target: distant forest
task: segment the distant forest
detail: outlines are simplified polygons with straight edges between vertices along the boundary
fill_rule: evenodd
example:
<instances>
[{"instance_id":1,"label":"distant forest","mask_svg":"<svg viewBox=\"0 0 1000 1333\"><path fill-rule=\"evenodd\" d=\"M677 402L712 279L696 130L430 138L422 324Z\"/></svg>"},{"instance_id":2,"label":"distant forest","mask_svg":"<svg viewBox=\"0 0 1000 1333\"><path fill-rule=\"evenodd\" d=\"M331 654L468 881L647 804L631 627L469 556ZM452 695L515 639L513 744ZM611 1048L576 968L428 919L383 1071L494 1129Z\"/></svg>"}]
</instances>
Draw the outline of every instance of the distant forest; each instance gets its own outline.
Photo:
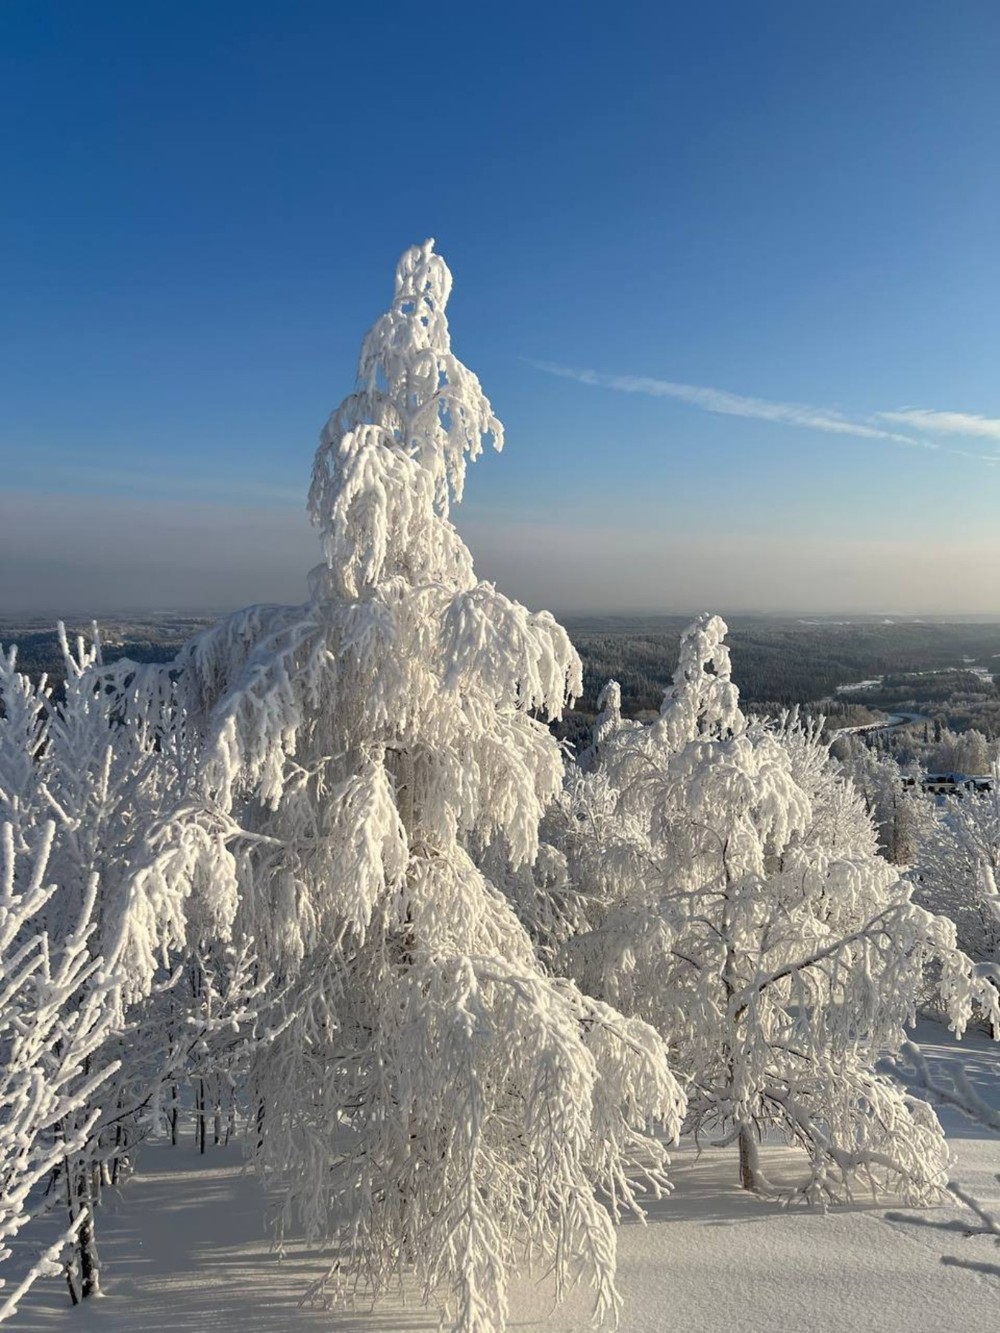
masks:
<instances>
[{"instance_id":1,"label":"distant forest","mask_svg":"<svg viewBox=\"0 0 1000 1333\"><path fill-rule=\"evenodd\" d=\"M835 621L733 616L729 636L735 682L749 711L769 712L826 701L821 711L838 726L860 724L873 718L872 710L911 711L938 718L959 731L975 725L987 735L1000 735L1000 698L993 673L1000 672L1000 623ZM584 694L577 704L567 733L579 733L596 710L597 695L609 677L620 681L624 712L631 716L657 709L676 665L679 637L690 616L579 616L562 618L584 662ZM125 657L144 662L166 660L211 618L196 615L151 613L147 616L100 621L106 660ZM35 679L45 671L58 687L63 669L55 631L37 618L0 621L0 644L18 643L18 665ZM843 687L881 677L880 685L850 692ZM70 633L89 631L88 621L71 623ZM987 670L989 678L973 672L972 667Z\"/></svg>"},{"instance_id":2,"label":"distant forest","mask_svg":"<svg viewBox=\"0 0 1000 1333\"><path fill-rule=\"evenodd\" d=\"M1000 699L992 673L1000 671L1000 623L879 622L804 622L800 620L732 617L729 637L734 677L745 703L755 711L774 711L794 705L809 705L833 697L823 712L836 714L839 726L864 722L867 709L898 709L935 715L960 730L974 725L989 733L1000 734ZM584 694L576 707L582 715L595 712L597 695L607 679L616 678L622 687L623 711L631 716L658 707L676 664L679 636L687 617L577 617L563 620L584 661ZM847 692L843 687L884 676L881 687ZM974 666L991 672L991 679L971 673Z\"/></svg>"},{"instance_id":3,"label":"distant forest","mask_svg":"<svg viewBox=\"0 0 1000 1333\"><path fill-rule=\"evenodd\" d=\"M169 613L151 613L143 618L97 618L104 660L108 662L124 658L143 663L169 661L188 639L214 621L215 617ZM58 691L65 675L56 628L39 617L0 619L0 645L6 648L13 644L17 646L17 668L36 681L44 674ZM66 620L66 628L71 641L80 633L90 639L92 623L90 619Z\"/></svg>"}]
</instances>

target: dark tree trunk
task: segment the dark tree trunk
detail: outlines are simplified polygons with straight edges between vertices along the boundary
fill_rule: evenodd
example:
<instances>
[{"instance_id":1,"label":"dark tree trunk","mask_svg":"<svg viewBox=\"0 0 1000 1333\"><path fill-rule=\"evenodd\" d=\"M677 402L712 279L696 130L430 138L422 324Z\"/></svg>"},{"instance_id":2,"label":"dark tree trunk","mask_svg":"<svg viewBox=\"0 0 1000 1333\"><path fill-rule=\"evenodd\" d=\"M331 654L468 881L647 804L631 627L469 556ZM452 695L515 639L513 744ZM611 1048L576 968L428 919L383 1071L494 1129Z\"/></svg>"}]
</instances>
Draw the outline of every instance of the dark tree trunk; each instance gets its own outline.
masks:
<instances>
[{"instance_id":1,"label":"dark tree trunk","mask_svg":"<svg viewBox=\"0 0 1000 1333\"><path fill-rule=\"evenodd\" d=\"M256 1144L256 1150L258 1154L262 1151L264 1144L265 1106L263 1099L259 1099L256 1120L256 1131L257 1135Z\"/></svg>"},{"instance_id":2,"label":"dark tree trunk","mask_svg":"<svg viewBox=\"0 0 1000 1333\"><path fill-rule=\"evenodd\" d=\"M66 1269L67 1282L71 1300L74 1305L99 1292L99 1257L96 1240L92 1175L89 1166L66 1162L67 1200L70 1219L73 1223L84 1213L83 1219L76 1232L73 1244L73 1256Z\"/></svg>"},{"instance_id":3,"label":"dark tree trunk","mask_svg":"<svg viewBox=\"0 0 1000 1333\"><path fill-rule=\"evenodd\" d=\"M739 1159L741 1188L752 1192L756 1190L756 1181L753 1167L754 1147L751 1135L752 1131L745 1126L741 1126L739 1133Z\"/></svg>"},{"instance_id":4,"label":"dark tree trunk","mask_svg":"<svg viewBox=\"0 0 1000 1333\"><path fill-rule=\"evenodd\" d=\"M207 1114L205 1080L201 1077L198 1081L197 1106L197 1129L199 1150L200 1154L204 1154L206 1149L206 1122Z\"/></svg>"}]
</instances>

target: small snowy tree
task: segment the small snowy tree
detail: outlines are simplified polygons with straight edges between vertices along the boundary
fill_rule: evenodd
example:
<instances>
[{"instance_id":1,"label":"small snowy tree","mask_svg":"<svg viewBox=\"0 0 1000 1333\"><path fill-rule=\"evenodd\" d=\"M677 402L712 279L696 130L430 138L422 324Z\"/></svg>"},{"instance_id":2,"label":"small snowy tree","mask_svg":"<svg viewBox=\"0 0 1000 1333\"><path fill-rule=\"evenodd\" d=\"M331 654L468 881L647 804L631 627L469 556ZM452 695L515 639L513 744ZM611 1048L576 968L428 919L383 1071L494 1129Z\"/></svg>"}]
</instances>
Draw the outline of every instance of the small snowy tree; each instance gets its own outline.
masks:
<instances>
[{"instance_id":1,"label":"small snowy tree","mask_svg":"<svg viewBox=\"0 0 1000 1333\"><path fill-rule=\"evenodd\" d=\"M933 822L933 805L923 794L917 780L921 773L915 767L907 774L892 755L878 753L861 739L843 736L836 744L843 755L840 762L860 793L873 820L878 840L878 850L892 864L910 867L916 856L921 840Z\"/></svg>"},{"instance_id":2,"label":"small snowy tree","mask_svg":"<svg viewBox=\"0 0 1000 1333\"><path fill-rule=\"evenodd\" d=\"M593 726L590 746L581 752L578 759L579 768L584 772L589 772L599 768L603 748L622 728L633 728L639 724L623 719L621 711L621 688L618 682L612 679L606 682L598 696L597 703L599 712Z\"/></svg>"},{"instance_id":3,"label":"small snowy tree","mask_svg":"<svg viewBox=\"0 0 1000 1333\"><path fill-rule=\"evenodd\" d=\"M874 1069L884 1049L899 1049L926 971L933 967L953 1027L961 1032L977 1004L998 1021L996 994L956 948L952 924L913 905L909 888L875 852L871 829L857 795L838 775L814 729L748 722L739 709L720 618L702 616L682 638L679 665L657 722L642 731L623 731L603 748L601 776L617 792L620 838L604 842L605 871L615 886L598 927L566 944L565 956L583 988L653 1022L669 1041L675 1065L690 1078L688 1125L696 1133L725 1130L739 1142L742 1184L764 1193L815 1200L849 1197L858 1185L897 1190L910 1200L931 1198L945 1184L946 1145L932 1112ZM768 1181L757 1148L766 1130L776 1129L805 1149L810 1167L806 1178L787 1188ZM571 846L586 839L587 821L572 822ZM578 846L569 859L587 866Z\"/></svg>"},{"instance_id":4,"label":"small snowy tree","mask_svg":"<svg viewBox=\"0 0 1000 1333\"><path fill-rule=\"evenodd\" d=\"M955 924L961 947L975 960L1000 963L1000 764L994 766L991 789L948 801L938 809L922 843L912 873L915 900L935 912L948 916Z\"/></svg>"},{"instance_id":5,"label":"small snowy tree","mask_svg":"<svg viewBox=\"0 0 1000 1333\"><path fill-rule=\"evenodd\" d=\"M638 1207L637 1180L663 1184L664 1150L647 1132L658 1121L674 1134L684 1102L656 1032L546 973L511 905L479 866L491 843L514 873L537 858L539 822L563 775L559 749L545 725L580 688L580 665L564 631L548 613L531 613L474 576L470 555L447 515L461 495L467 461L503 433L476 378L452 353L445 311L451 276L429 241L402 256L391 310L374 325L362 347L357 389L329 419L317 453L309 502L325 554L301 608L252 608L202 634L177 659L177 703L201 738L200 799L171 821L175 875L201 863L183 847L219 837L227 869L216 887L218 916L255 945L284 987L276 1039L253 1062L248 1090L256 1108L251 1146L260 1168L285 1195L284 1221L299 1217L310 1236L341 1242L340 1276L378 1291L412 1267L426 1299L445 1289L454 1329L483 1333L504 1328L509 1277L524 1250L545 1253L560 1289L581 1276L593 1284L597 1319L614 1314L614 1233L597 1191L609 1195L613 1212Z\"/></svg>"},{"instance_id":6,"label":"small snowy tree","mask_svg":"<svg viewBox=\"0 0 1000 1333\"><path fill-rule=\"evenodd\" d=\"M32 848L18 854L13 824L0 825L0 1264L10 1257L9 1243L42 1208L41 1186L52 1173L63 1172L71 1193L78 1183L68 1179L73 1162L87 1144L100 1114L99 1091L116 1070L100 1061L117 1009L115 985L88 948L97 883L93 878L70 931L55 937L44 926L45 913L56 887L45 882L55 826L49 822ZM91 1247L80 1244L80 1232L93 1228L89 1199L70 1209L70 1228L43 1252L11 1291L0 1277L0 1323L15 1314L19 1301L40 1275L61 1271L67 1245L87 1256ZM78 1290L94 1276L70 1267L71 1290Z\"/></svg>"},{"instance_id":7,"label":"small snowy tree","mask_svg":"<svg viewBox=\"0 0 1000 1333\"><path fill-rule=\"evenodd\" d=\"M184 821L188 782L195 770L193 741L169 671L123 662L105 668L96 631L91 645L79 637L73 646L60 625L65 671L63 696L55 700L44 679L36 684L17 671L15 651L0 654L0 818L9 825L13 850L27 858L44 833L48 871L56 885L45 901L43 926L52 941L75 937L82 915L89 921L85 947L116 976L112 1014L102 1025L102 1050L92 1052L93 1067L110 1067L114 1072L92 1088L93 1099L66 1112L60 1127L65 1143L58 1177L72 1219L76 1256L68 1271L74 1301L100 1288L95 1206L102 1187L129 1165L135 1145L155 1124L162 1083L187 1077L195 1055L203 1069L206 1032L227 1031L226 1048L235 1049L253 1027L259 972L247 947L233 973L194 997L175 984L173 968L210 942L216 958L225 958L225 914L219 915L227 862L221 833ZM186 838L178 844L172 834L183 824ZM214 997L214 1010L205 1014L205 996ZM80 1007L89 1003L85 988L76 999Z\"/></svg>"},{"instance_id":8,"label":"small snowy tree","mask_svg":"<svg viewBox=\"0 0 1000 1333\"><path fill-rule=\"evenodd\" d=\"M8 824L18 849L24 848L40 817L40 759L45 746L45 726L53 704L45 678L36 685L24 674L17 670L17 649L12 646L5 652L0 646L0 822Z\"/></svg>"},{"instance_id":9,"label":"small snowy tree","mask_svg":"<svg viewBox=\"0 0 1000 1333\"><path fill-rule=\"evenodd\" d=\"M958 733L944 727L939 739L927 754L926 765L929 771L941 773L955 773L967 775L984 775L989 772L991 765L990 745L982 732L974 728Z\"/></svg>"}]
</instances>

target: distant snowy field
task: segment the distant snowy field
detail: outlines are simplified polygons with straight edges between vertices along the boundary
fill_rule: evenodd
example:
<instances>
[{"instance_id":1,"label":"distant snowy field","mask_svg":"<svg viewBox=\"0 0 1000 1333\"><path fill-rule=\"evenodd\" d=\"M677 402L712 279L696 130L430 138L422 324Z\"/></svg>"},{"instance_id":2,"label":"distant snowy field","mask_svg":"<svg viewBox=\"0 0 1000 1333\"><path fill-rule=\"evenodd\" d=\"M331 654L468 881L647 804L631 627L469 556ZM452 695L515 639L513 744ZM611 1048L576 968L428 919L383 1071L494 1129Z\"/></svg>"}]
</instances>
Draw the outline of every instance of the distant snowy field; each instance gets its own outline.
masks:
<instances>
[{"instance_id":1,"label":"distant snowy field","mask_svg":"<svg viewBox=\"0 0 1000 1333\"><path fill-rule=\"evenodd\" d=\"M967 1238L926 1223L968 1223L970 1215L955 1205L905 1214L914 1221L886 1220L897 1205L869 1202L821 1213L798 1208L788 1211L742 1194L736 1187L736 1149L696 1151L686 1142L674 1154L675 1191L667 1200L650 1205L648 1225L626 1224L619 1230L619 1283L624 1299L621 1333L659 1333L680 1328L708 1333L881 1333L995 1333L1000 1324L1000 1249L982 1237ZM280 1259L271 1248L262 1223L262 1199L256 1182L244 1173L238 1148L211 1151L201 1158L190 1147L148 1146L136 1177L105 1203L101 1245L105 1266L105 1297L82 1310L70 1308L62 1281L42 1281L10 1325L32 1333L104 1330L108 1333L206 1333L407 1333L438 1328L437 1312L423 1309L416 1298L327 1309L298 1305L305 1287L325 1266L315 1252L293 1244ZM942 1115L956 1156L955 1177L985 1201L1000 1202L1000 1140L945 1111ZM582 1293L554 1312L550 1289L526 1276L515 1291L510 1329L549 1333L582 1333L590 1326ZM932 1062L962 1059L980 1093L1000 1105L1000 1049L976 1034L958 1046L941 1028L923 1023L917 1035ZM944 1255L993 1272L941 1264Z\"/></svg>"}]
</instances>

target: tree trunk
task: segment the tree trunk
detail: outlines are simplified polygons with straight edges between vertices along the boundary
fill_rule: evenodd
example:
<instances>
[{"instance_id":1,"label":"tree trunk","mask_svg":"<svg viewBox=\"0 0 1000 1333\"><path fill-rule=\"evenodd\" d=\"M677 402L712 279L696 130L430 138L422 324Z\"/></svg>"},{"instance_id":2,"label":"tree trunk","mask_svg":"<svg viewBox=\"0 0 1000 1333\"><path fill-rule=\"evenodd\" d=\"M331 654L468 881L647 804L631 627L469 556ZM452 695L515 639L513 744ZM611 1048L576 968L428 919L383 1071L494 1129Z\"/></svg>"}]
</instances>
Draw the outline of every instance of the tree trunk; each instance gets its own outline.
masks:
<instances>
[{"instance_id":1,"label":"tree trunk","mask_svg":"<svg viewBox=\"0 0 1000 1333\"><path fill-rule=\"evenodd\" d=\"M256 1118L256 1151L259 1155L263 1151L264 1141L265 1113L265 1104L263 1099L259 1099Z\"/></svg>"},{"instance_id":2,"label":"tree trunk","mask_svg":"<svg viewBox=\"0 0 1000 1333\"><path fill-rule=\"evenodd\" d=\"M739 1163L741 1188L751 1192L756 1191L756 1180L754 1172L754 1162L756 1151L752 1136L752 1131L746 1126L741 1126L738 1139L739 1147Z\"/></svg>"},{"instance_id":3,"label":"tree trunk","mask_svg":"<svg viewBox=\"0 0 1000 1333\"><path fill-rule=\"evenodd\" d=\"M412 834L414 822L415 806L415 762L413 754L409 751L396 751L397 806L401 821L408 837Z\"/></svg>"},{"instance_id":4,"label":"tree trunk","mask_svg":"<svg viewBox=\"0 0 1000 1333\"><path fill-rule=\"evenodd\" d=\"M77 1305L84 1299L99 1293L99 1258L94 1221L94 1203L91 1171L87 1165L67 1162L66 1166L67 1200L70 1219L74 1223L83 1213L83 1220L76 1231L73 1243L73 1259L67 1264L66 1275L72 1304Z\"/></svg>"},{"instance_id":5,"label":"tree trunk","mask_svg":"<svg viewBox=\"0 0 1000 1333\"><path fill-rule=\"evenodd\" d=\"M204 1154L206 1149L206 1092L204 1078L198 1080L197 1109L197 1129L199 1150L200 1154Z\"/></svg>"},{"instance_id":6,"label":"tree trunk","mask_svg":"<svg viewBox=\"0 0 1000 1333\"><path fill-rule=\"evenodd\" d=\"M80 1275L81 1297L85 1299L100 1292L99 1274L99 1258L96 1241L92 1202L88 1202L86 1217L80 1228L78 1235L80 1262Z\"/></svg>"},{"instance_id":7,"label":"tree trunk","mask_svg":"<svg viewBox=\"0 0 1000 1333\"><path fill-rule=\"evenodd\" d=\"M79 1304L82 1295L79 1279L79 1236L75 1233L72 1243L72 1256L66 1263L65 1273L71 1301L74 1306ZM67 1209L71 1225L79 1215L79 1204L75 1187L75 1171L72 1163L67 1158L65 1168Z\"/></svg>"}]
</instances>

